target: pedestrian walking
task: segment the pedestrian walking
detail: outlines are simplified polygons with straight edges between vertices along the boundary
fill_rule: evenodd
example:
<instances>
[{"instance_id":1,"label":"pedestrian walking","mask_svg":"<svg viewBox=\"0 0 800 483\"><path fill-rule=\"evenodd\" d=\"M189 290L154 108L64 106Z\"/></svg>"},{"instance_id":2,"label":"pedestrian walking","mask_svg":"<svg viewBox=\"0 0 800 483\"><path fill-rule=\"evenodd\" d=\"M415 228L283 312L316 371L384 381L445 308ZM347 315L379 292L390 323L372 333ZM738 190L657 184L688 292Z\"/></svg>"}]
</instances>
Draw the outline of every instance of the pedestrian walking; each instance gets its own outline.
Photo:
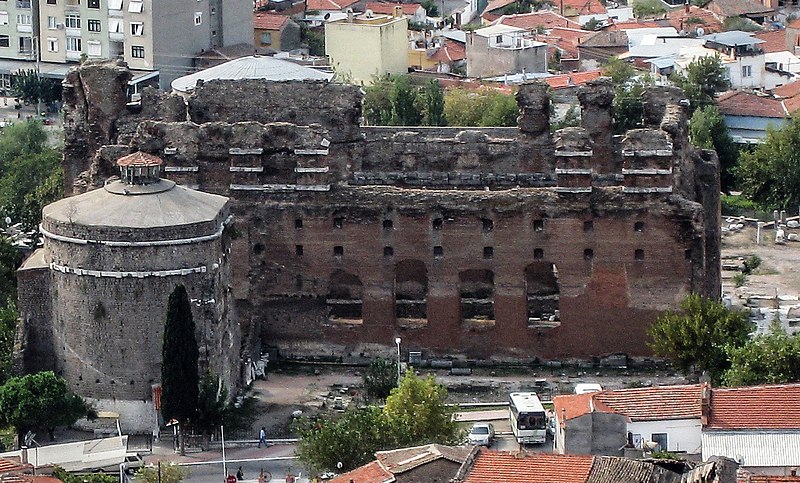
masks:
<instances>
[{"instance_id":1,"label":"pedestrian walking","mask_svg":"<svg viewBox=\"0 0 800 483\"><path fill-rule=\"evenodd\" d=\"M260 448L262 443L263 443L265 447L269 446L266 440L266 431L265 427L262 427L259 433L259 439L258 448Z\"/></svg>"},{"instance_id":2,"label":"pedestrian walking","mask_svg":"<svg viewBox=\"0 0 800 483\"><path fill-rule=\"evenodd\" d=\"M236 476L237 480L241 481L244 480L244 476L242 466L239 466Z\"/></svg>"}]
</instances>

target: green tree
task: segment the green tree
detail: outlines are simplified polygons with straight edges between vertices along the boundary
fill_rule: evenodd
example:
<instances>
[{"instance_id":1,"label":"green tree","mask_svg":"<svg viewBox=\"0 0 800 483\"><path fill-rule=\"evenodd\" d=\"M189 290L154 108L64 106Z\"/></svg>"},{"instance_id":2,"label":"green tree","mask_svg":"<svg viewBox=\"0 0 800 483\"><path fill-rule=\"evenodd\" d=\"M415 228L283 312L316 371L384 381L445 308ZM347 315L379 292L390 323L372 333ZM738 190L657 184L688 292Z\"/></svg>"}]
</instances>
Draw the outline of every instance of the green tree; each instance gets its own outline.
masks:
<instances>
[{"instance_id":1,"label":"green tree","mask_svg":"<svg viewBox=\"0 0 800 483\"><path fill-rule=\"evenodd\" d=\"M793 115L781 129L774 129L768 126L765 142L760 144L752 151L743 151L740 155L739 162L734 171L740 188L744 196L765 207L796 209L800 202L800 117Z\"/></svg>"},{"instance_id":2,"label":"green tree","mask_svg":"<svg viewBox=\"0 0 800 483\"><path fill-rule=\"evenodd\" d=\"M616 86L612 108L614 133L621 134L630 129L641 128L643 125L643 118L644 110L642 100L643 93L648 86L652 84L652 80L648 75L643 77L634 79L622 84Z\"/></svg>"},{"instance_id":3,"label":"green tree","mask_svg":"<svg viewBox=\"0 0 800 483\"><path fill-rule=\"evenodd\" d=\"M434 0L424 0L420 3L427 13L427 16L434 17L439 17L439 8L437 4Z\"/></svg>"},{"instance_id":4,"label":"green tree","mask_svg":"<svg viewBox=\"0 0 800 483\"><path fill-rule=\"evenodd\" d=\"M601 69L602 75L611 78L614 85L618 86L626 83L635 77L636 73L636 70L631 63L616 57L610 57Z\"/></svg>"},{"instance_id":5,"label":"green tree","mask_svg":"<svg viewBox=\"0 0 800 483\"><path fill-rule=\"evenodd\" d=\"M492 91L487 94L486 109L481 117L479 126L486 127L492 127L496 126L511 127L516 126L519 109L518 105L514 96L496 91Z\"/></svg>"},{"instance_id":6,"label":"green tree","mask_svg":"<svg viewBox=\"0 0 800 483\"><path fill-rule=\"evenodd\" d=\"M513 95L506 94L496 91L475 91L460 88L448 90L445 96L445 117L449 126L516 126L516 120L518 116L518 106Z\"/></svg>"},{"instance_id":7,"label":"green tree","mask_svg":"<svg viewBox=\"0 0 800 483\"><path fill-rule=\"evenodd\" d=\"M19 316L15 305L13 299L8 299L5 305L0 307L0 383L5 382L10 377L13 360L13 353L17 324Z\"/></svg>"},{"instance_id":8,"label":"green tree","mask_svg":"<svg viewBox=\"0 0 800 483\"><path fill-rule=\"evenodd\" d=\"M633 11L636 18L654 17L662 15L666 13L667 9L660 0L634 0L633 5Z\"/></svg>"},{"instance_id":9,"label":"green tree","mask_svg":"<svg viewBox=\"0 0 800 483\"><path fill-rule=\"evenodd\" d=\"M67 473L63 468L56 466L53 471L53 476L64 483L117 483L119 479L118 475L92 474L82 474L80 475Z\"/></svg>"},{"instance_id":10,"label":"green tree","mask_svg":"<svg viewBox=\"0 0 800 483\"><path fill-rule=\"evenodd\" d=\"M225 423L226 417L230 409L228 402L228 391L219 378L210 372L206 372L201 380L198 395L198 410L195 418L194 425L195 429L201 431L205 434L212 434L218 428Z\"/></svg>"},{"instance_id":11,"label":"green tree","mask_svg":"<svg viewBox=\"0 0 800 483\"><path fill-rule=\"evenodd\" d=\"M370 365L363 375L363 384L367 399L384 401L388 396L393 388L397 387L397 364L395 360L390 360L377 358L372 361Z\"/></svg>"},{"instance_id":12,"label":"green tree","mask_svg":"<svg viewBox=\"0 0 800 483\"><path fill-rule=\"evenodd\" d=\"M424 88L420 96L424 103L423 112L423 124L427 126L444 126L446 122L444 114L444 92L438 80L431 80Z\"/></svg>"},{"instance_id":13,"label":"green tree","mask_svg":"<svg viewBox=\"0 0 800 483\"><path fill-rule=\"evenodd\" d=\"M651 340L650 345L656 355L668 357L678 368L686 373L693 372L707 371L714 382L719 382L723 374L731 365L727 353L729 349L743 346L748 340L753 327L744 312L727 309L721 302L705 298L693 293L680 303L681 312L666 312L649 328L648 333Z\"/></svg>"},{"instance_id":14,"label":"green tree","mask_svg":"<svg viewBox=\"0 0 800 483\"><path fill-rule=\"evenodd\" d=\"M417 88L411 84L409 76L395 76L392 80L392 87L390 95L392 107L392 121L393 125L408 126L416 126L420 125L422 116L417 106Z\"/></svg>"},{"instance_id":15,"label":"green tree","mask_svg":"<svg viewBox=\"0 0 800 483\"><path fill-rule=\"evenodd\" d=\"M392 390L386 401L384 411L388 419L389 424L394 430L399 446L410 446L430 443L455 444L461 442L463 436L457 424L451 417L457 408L446 405L447 391L445 387L437 383L432 375L424 379L417 377L413 371L409 370L405 374L398 387Z\"/></svg>"},{"instance_id":16,"label":"green tree","mask_svg":"<svg viewBox=\"0 0 800 483\"><path fill-rule=\"evenodd\" d=\"M700 57L689 64L685 72L674 74L671 79L675 84L683 89L690 102L690 109L692 113L696 110L713 104L716 94L726 90L731 86L726 76L726 72L719 55Z\"/></svg>"},{"instance_id":17,"label":"green tree","mask_svg":"<svg viewBox=\"0 0 800 483\"><path fill-rule=\"evenodd\" d=\"M0 388L0 423L12 426L16 429L21 441L27 431L43 429L47 431L52 441L55 427L71 425L80 418L90 414L91 409L80 396L76 395L70 391L65 380L48 371L8 379Z\"/></svg>"},{"instance_id":18,"label":"green tree","mask_svg":"<svg viewBox=\"0 0 800 483\"><path fill-rule=\"evenodd\" d=\"M188 477L189 472L186 468L172 464L167 465L162 465L154 467L143 467L136 473L137 481L141 481L144 483L179 483Z\"/></svg>"},{"instance_id":19,"label":"green tree","mask_svg":"<svg viewBox=\"0 0 800 483\"><path fill-rule=\"evenodd\" d=\"M362 103L362 112L367 125L378 126L382 126L391 125L392 119L392 103L391 99L392 85L391 77L386 76L375 77L370 85L364 88L365 92Z\"/></svg>"},{"instance_id":20,"label":"green tree","mask_svg":"<svg viewBox=\"0 0 800 483\"><path fill-rule=\"evenodd\" d=\"M349 471L374 459L374 452L399 447L395 441L395 430L389 426L388 421L382 410L374 405L368 407L348 410L338 419L303 419L298 422L296 428L300 439L296 447L295 453L299 459L309 467L318 471L334 471L338 472ZM341 462L341 469L337 466Z\"/></svg>"},{"instance_id":21,"label":"green tree","mask_svg":"<svg viewBox=\"0 0 800 483\"><path fill-rule=\"evenodd\" d=\"M195 325L186 288L182 285L178 285L169 296L162 350L162 367L161 371L162 393L162 413L166 421L173 419L179 421L181 454L185 454L184 439L185 426L195 418L198 409L199 387L198 362L199 352L195 334Z\"/></svg>"},{"instance_id":22,"label":"green tree","mask_svg":"<svg viewBox=\"0 0 800 483\"><path fill-rule=\"evenodd\" d=\"M300 25L301 41L309 50L309 54L313 56L325 56L325 38L324 33L311 28L304 22L299 22Z\"/></svg>"},{"instance_id":23,"label":"green tree","mask_svg":"<svg viewBox=\"0 0 800 483\"><path fill-rule=\"evenodd\" d=\"M755 337L742 346L730 349L730 356L731 366L725 373L723 379L724 384L730 386L740 386L796 382L800 381L800 336L787 334L776 320L772 325L769 334L761 335Z\"/></svg>"},{"instance_id":24,"label":"green tree","mask_svg":"<svg viewBox=\"0 0 800 483\"><path fill-rule=\"evenodd\" d=\"M61 84L58 80L40 76L35 70L20 70L15 75L11 91L14 96L29 104L41 102L47 104L49 104L61 98Z\"/></svg>"},{"instance_id":25,"label":"green tree","mask_svg":"<svg viewBox=\"0 0 800 483\"><path fill-rule=\"evenodd\" d=\"M719 160L720 166L721 186L723 191L728 192L734 187L735 178L734 169L738 161L738 150L731 137L723 116L715 105L708 105L695 111L690 121L690 137L693 144L697 147L716 150Z\"/></svg>"}]
</instances>

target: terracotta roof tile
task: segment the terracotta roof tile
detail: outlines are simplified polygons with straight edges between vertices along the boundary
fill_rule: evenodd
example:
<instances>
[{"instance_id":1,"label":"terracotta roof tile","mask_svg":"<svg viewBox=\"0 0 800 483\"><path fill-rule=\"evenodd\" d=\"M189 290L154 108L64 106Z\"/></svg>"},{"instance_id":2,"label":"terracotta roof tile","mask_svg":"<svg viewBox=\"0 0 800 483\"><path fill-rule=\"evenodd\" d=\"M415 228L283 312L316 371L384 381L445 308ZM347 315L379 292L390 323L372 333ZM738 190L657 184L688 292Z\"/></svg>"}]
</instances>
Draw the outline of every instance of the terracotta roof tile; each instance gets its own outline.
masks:
<instances>
[{"instance_id":1,"label":"terracotta roof tile","mask_svg":"<svg viewBox=\"0 0 800 483\"><path fill-rule=\"evenodd\" d=\"M758 45L765 53L780 52L789 50L786 44L786 30L772 30L774 31L758 32L753 37L766 41Z\"/></svg>"},{"instance_id":2,"label":"terracotta roof tile","mask_svg":"<svg viewBox=\"0 0 800 483\"><path fill-rule=\"evenodd\" d=\"M722 17L731 17L742 16L750 14L755 15L772 12L772 9L763 5L759 2L755 0L712 0L705 6L711 11Z\"/></svg>"},{"instance_id":3,"label":"terracotta roof tile","mask_svg":"<svg viewBox=\"0 0 800 483\"><path fill-rule=\"evenodd\" d=\"M456 61L466 59L466 51L465 44L449 39L446 39L441 47L436 50L431 56L431 59L444 64L449 64Z\"/></svg>"},{"instance_id":4,"label":"terracotta roof tile","mask_svg":"<svg viewBox=\"0 0 800 483\"><path fill-rule=\"evenodd\" d=\"M724 28L720 21L709 10L697 7L693 5L689 5L687 13L686 7L673 9L668 14L668 23L679 32L683 30L693 32L699 27L702 27L705 33L720 32L724 30Z\"/></svg>"},{"instance_id":5,"label":"terracotta roof tile","mask_svg":"<svg viewBox=\"0 0 800 483\"><path fill-rule=\"evenodd\" d=\"M640 21L632 20L630 21L620 22L616 22L609 26L607 30L609 29L614 30L626 30L630 29L651 28L658 28L663 26L655 21Z\"/></svg>"},{"instance_id":6,"label":"terracotta roof tile","mask_svg":"<svg viewBox=\"0 0 800 483\"><path fill-rule=\"evenodd\" d=\"M33 469L33 466L29 464L22 464L18 459L14 458L0 458L0 473L29 471Z\"/></svg>"},{"instance_id":7,"label":"terracotta roof tile","mask_svg":"<svg viewBox=\"0 0 800 483\"><path fill-rule=\"evenodd\" d=\"M596 70L592 71L576 72L573 73L557 75L543 79L551 88L556 89L569 87L578 85L582 85L591 80L599 78L602 74L600 70Z\"/></svg>"},{"instance_id":8,"label":"terracotta roof tile","mask_svg":"<svg viewBox=\"0 0 800 483\"><path fill-rule=\"evenodd\" d=\"M741 91L728 91L718 96L717 101L717 105L719 109L723 114L740 116L748 116L772 118L781 118L787 116L782 103L779 99L763 96Z\"/></svg>"},{"instance_id":9,"label":"terracotta roof tile","mask_svg":"<svg viewBox=\"0 0 800 483\"><path fill-rule=\"evenodd\" d=\"M402 7L403 14L409 16L414 16L421 5L417 3L409 3L403 4L399 3L379 2L368 2L365 8L373 11L374 13L390 15L394 14L394 7L398 6Z\"/></svg>"},{"instance_id":10,"label":"terracotta roof tile","mask_svg":"<svg viewBox=\"0 0 800 483\"><path fill-rule=\"evenodd\" d=\"M585 483L592 467L593 459L592 455L562 455L542 453L523 453L519 455L513 453L493 451L481 448L463 480L464 483L505 483L509 482L522 483Z\"/></svg>"},{"instance_id":11,"label":"terracotta roof tile","mask_svg":"<svg viewBox=\"0 0 800 483\"><path fill-rule=\"evenodd\" d=\"M505 15L499 18L497 23L527 29L525 30L534 31L541 27L545 29L550 29L556 27L563 27L575 29L580 29L581 25L560 15L556 12L543 10L525 14Z\"/></svg>"},{"instance_id":12,"label":"terracotta roof tile","mask_svg":"<svg viewBox=\"0 0 800 483\"><path fill-rule=\"evenodd\" d=\"M564 53L569 55L562 55L562 59L578 59L579 55L579 47L584 39L589 37L593 33L588 31L566 28L557 28L549 29L546 34L537 34L535 40L546 43L557 48Z\"/></svg>"},{"instance_id":13,"label":"terracotta roof tile","mask_svg":"<svg viewBox=\"0 0 800 483\"><path fill-rule=\"evenodd\" d=\"M484 14L489 13L507 6L515 2L517 0L491 0L487 5L484 10Z\"/></svg>"},{"instance_id":14,"label":"terracotta roof tile","mask_svg":"<svg viewBox=\"0 0 800 483\"><path fill-rule=\"evenodd\" d=\"M562 9L560 13L565 16L575 16L586 15L603 14L608 13L604 5L598 0L559 0L558 5L560 9Z\"/></svg>"},{"instance_id":15,"label":"terracotta roof tile","mask_svg":"<svg viewBox=\"0 0 800 483\"><path fill-rule=\"evenodd\" d=\"M390 483L395 481L394 475L382 467L378 461L374 461L365 465L331 479L328 483L349 483L352 481L360 483Z\"/></svg>"},{"instance_id":16,"label":"terracotta roof tile","mask_svg":"<svg viewBox=\"0 0 800 483\"><path fill-rule=\"evenodd\" d=\"M712 389L710 408L711 412L707 427L714 429L790 429L797 430L800 426L800 384L776 385Z\"/></svg>"},{"instance_id":17,"label":"terracotta roof tile","mask_svg":"<svg viewBox=\"0 0 800 483\"><path fill-rule=\"evenodd\" d=\"M800 81L796 81L777 87L772 90L772 93L777 96L783 98L787 98L797 96L800 92Z\"/></svg>"},{"instance_id":18,"label":"terracotta roof tile","mask_svg":"<svg viewBox=\"0 0 800 483\"><path fill-rule=\"evenodd\" d=\"M127 155L118 159L116 163L119 166L139 166L143 167L148 166L155 166L163 164L163 160L156 156L139 151L128 155Z\"/></svg>"},{"instance_id":19,"label":"terracotta roof tile","mask_svg":"<svg viewBox=\"0 0 800 483\"><path fill-rule=\"evenodd\" d=\"M668 480L663 477L665 469L650 462L627 458L608 456L596 456L594 460L588 480L591 483L647 482ZM676 481L681 481L679 478L669 480Z\"/></svg>"},{"instance_id":20,"label":"terracotta roof tile","mask_svg":"<svg viewBox=\"0 0 800 483\"><path fill-rule=\"evenodd\" d=\"M288 23L289 19L287 16L280 15L262 12L255 12L253 19L255 29L272 30L280 30Z\"/></svg>"},{"instance_id":21,"label":"terracotta roof tile","mask_svg":"<svg viewBox=\"0 0 800 483\"><path fill-rule=\"evenodd\" d=\"M557 396L554 401L557 416L561 422L592 412L615 412L626 416L633 421L663 420L672 419L692 419L701 417L701 385L678 385L676 386L660 386L643 388L611 390L580 395Z\"/></svg>"},{"instance_id":22,"label":"terracotta roof tile","mask_svg":"<svg viewBox=\"0 0 800 483\"><path fill-rule=\"evenodd\" d=\"M340 11L358 2L358 0L307 0L306 10L327 11Z\"/></svg>"},{"instance_id":23,"label":"terracotta roof tile","mask_svg":"<svg viewBox=\"0 0 800 483\"><path fill-rule=\"evenodd\" d=\"M376 457L381 466L391 473L396 474L402 473L425 464L442 458L459 464L463 463L471 451L471 447L464 446L460 447L452 447L435 444L431 444L422 446L385 451L380 451L376 453Z\"/></svg>"}]
</instances>

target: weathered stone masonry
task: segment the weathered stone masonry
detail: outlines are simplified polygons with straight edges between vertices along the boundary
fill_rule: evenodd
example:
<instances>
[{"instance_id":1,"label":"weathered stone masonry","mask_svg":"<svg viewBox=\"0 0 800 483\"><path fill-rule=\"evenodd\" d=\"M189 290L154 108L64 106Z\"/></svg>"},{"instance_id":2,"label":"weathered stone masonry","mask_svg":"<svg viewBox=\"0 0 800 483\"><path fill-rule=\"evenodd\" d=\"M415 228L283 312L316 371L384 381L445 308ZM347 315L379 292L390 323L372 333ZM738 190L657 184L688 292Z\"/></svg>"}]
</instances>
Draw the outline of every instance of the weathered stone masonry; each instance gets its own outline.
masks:
<instances>
[{"instance_id":1,"label":"weathered stone masonry","mask_svg":"<svg viewBox=\"0 0 800 483\"><path fill-rule=\"evenodd\" d=\"M651 88L645 95L645 127L614 137L611 128L612 85L601 79L580 91L583 127L548 132L549 99L544 85L523 85L517 97L520 108L519 128L480 128L361 127L359 87L328 84L213 81L198 87L190 99L146 90L140 104L125 105L126 70L118 65L86 63L67 77L66 169L69 189L79 192L103 184L117 156L139 150L165 158L169 177L183 184L231 198L238 236L232 243L232 287L237 316L252 351L263 345L278 346L284 355L328 355L369 354L391 349L395 335L403 337L403 349L480 358L585 358L617 352L646 356L645 330L655 317L693 291L715 297L719 292L719 184L714 153L694 149L687 140L687 121L679 89Z\"/></svg>"}]
</instances>

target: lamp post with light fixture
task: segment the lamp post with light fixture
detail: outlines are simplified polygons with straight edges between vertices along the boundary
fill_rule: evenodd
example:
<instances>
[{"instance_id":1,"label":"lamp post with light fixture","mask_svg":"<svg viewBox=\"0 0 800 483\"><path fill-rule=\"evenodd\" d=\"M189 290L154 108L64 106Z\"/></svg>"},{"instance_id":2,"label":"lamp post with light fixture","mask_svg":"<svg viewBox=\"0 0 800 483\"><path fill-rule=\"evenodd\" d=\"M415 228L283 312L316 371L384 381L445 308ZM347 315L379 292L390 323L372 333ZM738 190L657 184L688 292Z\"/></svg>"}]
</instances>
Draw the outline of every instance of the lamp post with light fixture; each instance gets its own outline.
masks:
<instances>
[{"instance_id":1,"label":"lamp post with light fixture","mask_svg":"<svg viewBox=\"0 0 800 483\"><path fill-rule=\"evenodd\" d=\"M400 336L395 338L395 342L397 349L397 385L399 388L401 378L401 374L400 365L401 353L400 348L401 340Z\"/></svg>"}]
</instances>

